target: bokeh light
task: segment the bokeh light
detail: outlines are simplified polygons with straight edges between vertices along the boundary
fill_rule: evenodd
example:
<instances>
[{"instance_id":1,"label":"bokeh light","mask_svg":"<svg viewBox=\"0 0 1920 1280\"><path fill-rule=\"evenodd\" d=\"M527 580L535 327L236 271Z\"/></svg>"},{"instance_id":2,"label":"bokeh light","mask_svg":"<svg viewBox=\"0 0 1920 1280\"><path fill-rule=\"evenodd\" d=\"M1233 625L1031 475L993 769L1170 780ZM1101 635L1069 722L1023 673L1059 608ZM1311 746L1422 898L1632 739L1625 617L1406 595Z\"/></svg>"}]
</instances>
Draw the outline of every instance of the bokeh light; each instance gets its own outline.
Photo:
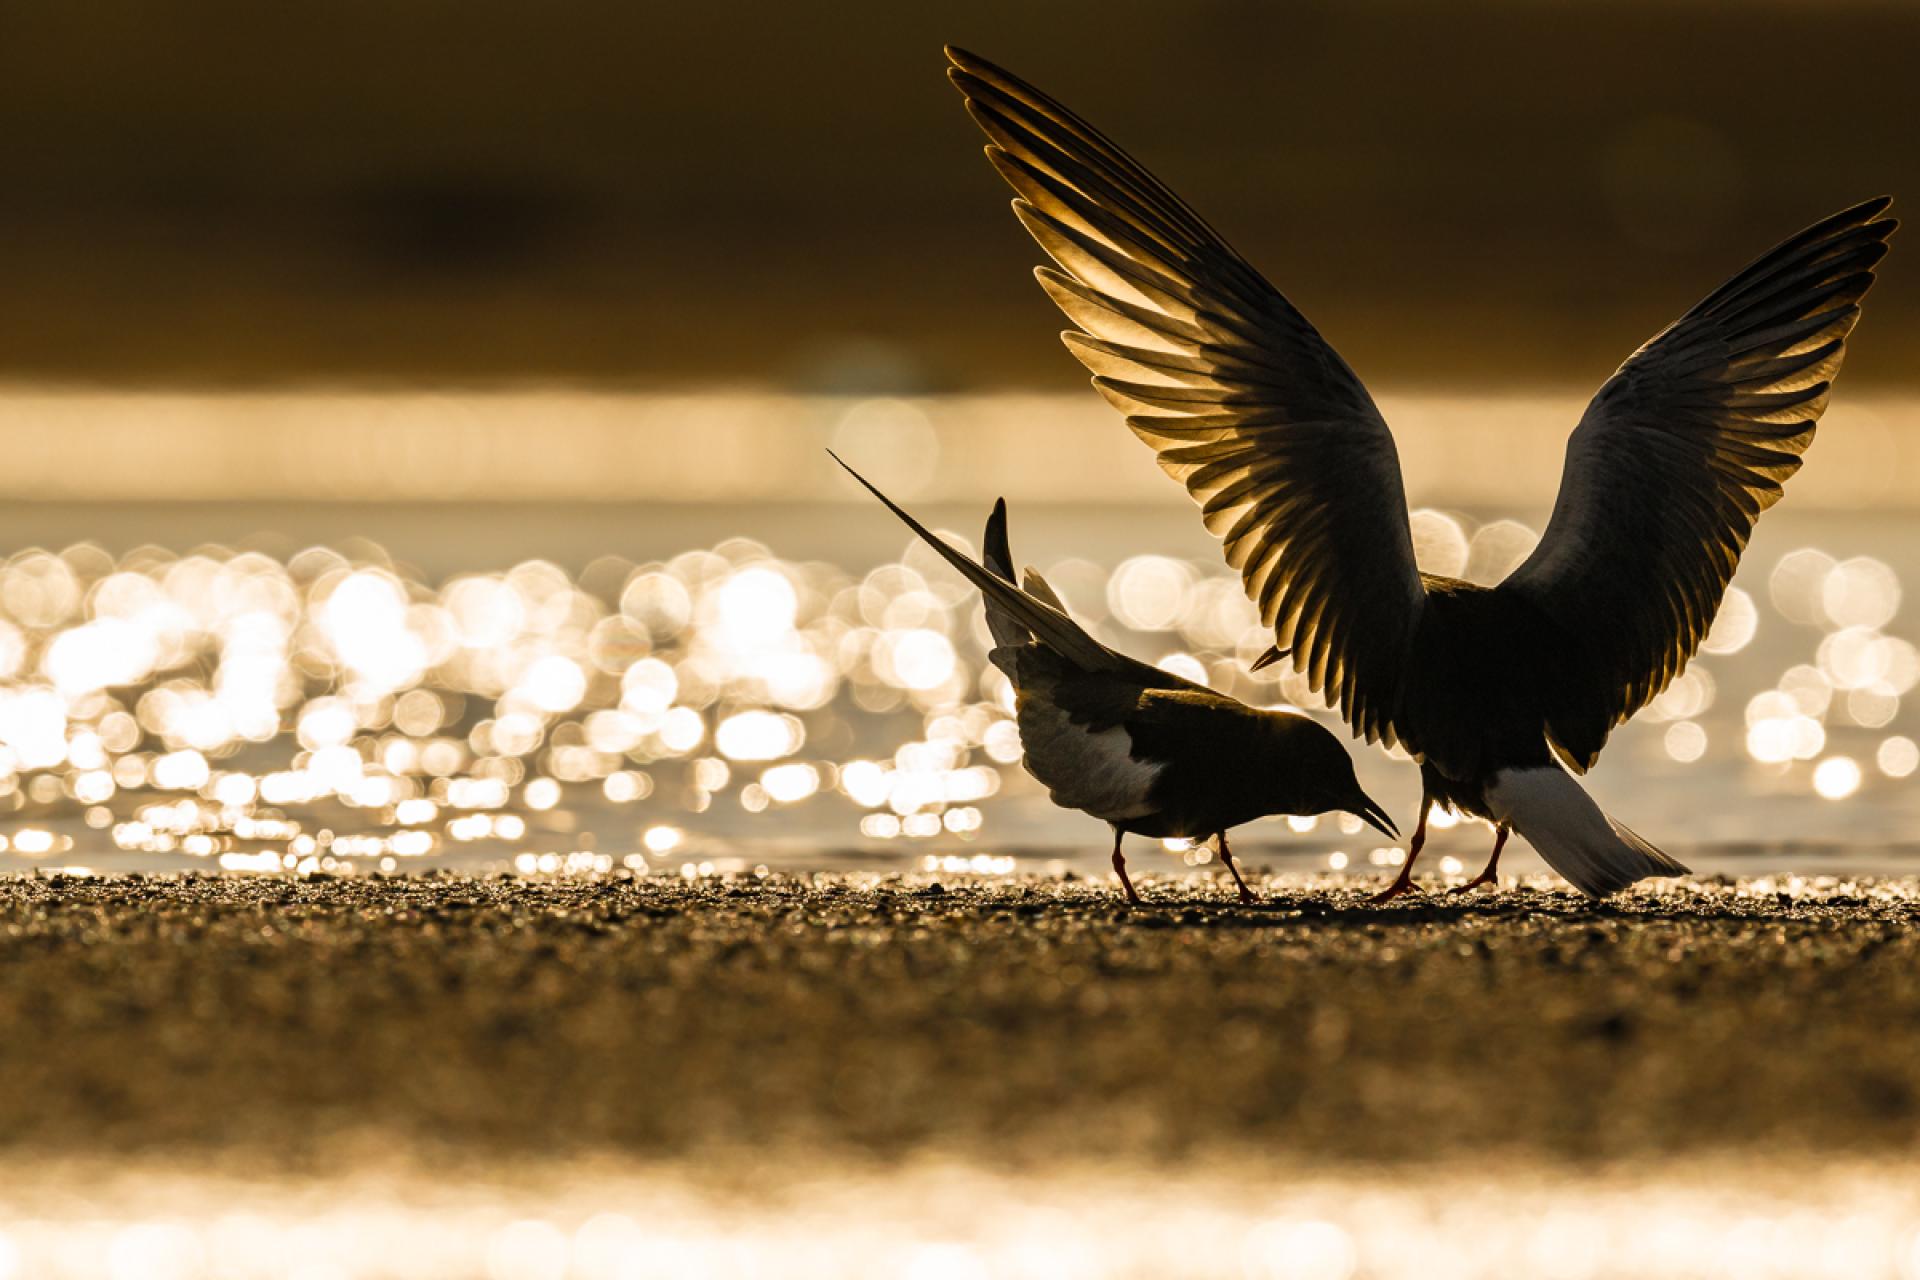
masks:
<instances>
[{"instance_id":1,"label":"bokeh light","mask_svg":"<svg viewBox=\"0 0 1920 1280\"><path fill-rule=\"evenodd\" d=\"M1857 762L1845 756L1833 756L1820 761L1813 772L1813 783L1816 793L1825 799L1838 800L1847 798L1859 789L1862 779L1862 772Z\"/></svg>"},{"instance_id":2,"label":"bokeh light","mask_svg":"<svg viewBox=\"0 0 1920 1280\"><path fill-rule=\"evenodd\" d=\"M862 572L781 557L751 539L734 538L645 564L603 555L578 574L544 559L430 581L372 543L269 554L211 546L181 556L153 546L116 558L94 546L22 551L0 566L0 752L0 836L15 863L61 858L97 829L128 859L201 860L235 871L377 873L453 856L508 868L699 868L728 840L712 822L804 823L810 840L950 845L963 860L989 854L963 847L1005 836L1003 794L1032 800L1009 681L991 664L978 596L922 546ZM1795 548L1749 571L1765 594L1732 588L1701 653L1642 713L1652 754L1671 768L1735 758L1798 791L1843 801L1920 770L1907 704L1920 676L1920 650L1897 629L1902 585L1889 560ZM1146 554L1108 565L1075 558L1048 565L1049 579L1100 638L1182 677L1263 706L1321 706L1286 663L1256 675L1246 667L1273 639L1225 566ZM1536 536L1527 526L1424 509L1414 516L1417 551L1428 568L1490 575L1527 554ZM1278 833L1311 841L1351 841L1355 826L1303 820ZM1765 632L1763 606L1785 624Z\"/></svg>"}]
</instances>

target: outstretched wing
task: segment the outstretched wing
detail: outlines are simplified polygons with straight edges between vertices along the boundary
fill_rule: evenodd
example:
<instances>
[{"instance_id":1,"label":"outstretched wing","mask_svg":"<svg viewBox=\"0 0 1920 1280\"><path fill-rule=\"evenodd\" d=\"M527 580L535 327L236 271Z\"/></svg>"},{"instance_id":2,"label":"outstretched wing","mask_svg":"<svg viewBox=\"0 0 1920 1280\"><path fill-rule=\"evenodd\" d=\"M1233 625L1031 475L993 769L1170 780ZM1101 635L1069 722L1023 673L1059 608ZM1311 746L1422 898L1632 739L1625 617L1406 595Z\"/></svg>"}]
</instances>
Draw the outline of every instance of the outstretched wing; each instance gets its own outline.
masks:
<instances>
[{"instance_id":1,"label":"outstretched wing","mask_svg":"<svg viewBox=\"0 0 1920 1280\"><path fill-rule=\"evenodd\" d=\"M1425 595L1415 564L1397 453L1387 427L1359 379L1304 318L1187 205L1098 131L1031 86L978 57L951 48L952 77L991 143L986 154L1018 194L1015 213L1060 269L1040 268L1040 283L1076 327L1064 339L1165 470L1188 489L1290 661L1370 740L1396 740L1393 716L1406 652Z\"/></svg>"},{"instance_id":2,"label":"outstretched wing","mask_svg":"<svg viewBox=\"0 0 1920 1280\"><path fill-rule=\"evenodd\" d=\"M1565 630L1585 660L1569 665L1547 729L1574 768L1588 768L1611 730L1662 691L1698 650L1760 514L1777 501L1811 442L1865 294L1896 222L1880 216L1891 202L1882 197L1840 212L1786 241L1728 281L1628 359L1595 396L1570 439L1559 494L1542 542L1499 588L1529 598Z\"/></svg>"},{"instance_id":3,"label":"outstretched wing","mask_svg":"<svg viewBox=\"0 0 1920 1280\"><path fill-rule=\"evenodd\" d=\"M992 607L1004 615L1005 622L1023 628L1085 671L1108 671L1127 667L1132 661L1104 647L1059 608L1039 596L1021 590L1010 579L958 551L923 525L831 450L828 456L979 590ZM998 542L1004 547L1004 503L996 503L996 513L1001 525ZM994 531L989 525L990 547Z\"/></svg>"}]
</instances>

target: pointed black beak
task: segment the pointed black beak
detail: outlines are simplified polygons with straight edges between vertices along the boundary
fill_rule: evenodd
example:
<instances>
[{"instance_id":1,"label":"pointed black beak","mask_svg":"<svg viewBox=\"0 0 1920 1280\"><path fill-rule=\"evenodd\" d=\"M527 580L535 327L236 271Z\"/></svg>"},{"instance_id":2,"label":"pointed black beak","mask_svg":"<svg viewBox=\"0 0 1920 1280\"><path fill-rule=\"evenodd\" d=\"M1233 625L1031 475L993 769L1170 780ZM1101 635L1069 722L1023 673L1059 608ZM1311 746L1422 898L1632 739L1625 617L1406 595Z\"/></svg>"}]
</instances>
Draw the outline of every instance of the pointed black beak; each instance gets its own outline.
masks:
<instances>
[{"instance_id":1,"label":"pointed black beak","mask_svg":"<svg viewBox=\"0 0 1920 1280\"><path fill-rule=\"evenodd\" d=\"M1397 827L1382 807L1362 792L1359 797L1363 803L1348 810L1354 815L1397 842L1400 837Z\"/></svg>"},{"instance_id":2,"label":"pointed black beak","mask_svg":"<svg viewBox=\"0 0 1920 1280\"><path fill-rule=\"evenodd\" d=\"M1276 662L1290 655L1291 649L1283 650L1274 645L1265 651L1250 665L1250 671L1257 673Z\"/></svg>"}]
</instances>

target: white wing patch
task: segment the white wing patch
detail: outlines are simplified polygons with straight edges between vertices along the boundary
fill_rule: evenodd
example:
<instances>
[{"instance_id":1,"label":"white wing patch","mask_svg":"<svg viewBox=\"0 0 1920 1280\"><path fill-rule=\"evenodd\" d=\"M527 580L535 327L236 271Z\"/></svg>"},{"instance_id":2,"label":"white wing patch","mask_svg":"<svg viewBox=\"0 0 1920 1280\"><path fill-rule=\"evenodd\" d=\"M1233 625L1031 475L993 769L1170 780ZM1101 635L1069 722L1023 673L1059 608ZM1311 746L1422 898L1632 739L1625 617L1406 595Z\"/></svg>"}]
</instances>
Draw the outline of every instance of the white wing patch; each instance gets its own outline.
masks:
<instances>
[{"instance_id":1,"label":"white wing patch","mask_svg":"<svg viewBox=\"0 0 1920 1280\"><path fill-rule=\"evenodd\" d=\"M1156 811L1148 796L1164 765L1134 760L1130 735L1120 726L1097 731L1073 722L1063 710L1035 698L1025 700L1018 716L1026 769L1048 789L1054 802L1112 823L1144 817Z\"/></svg>"}]
</instances>

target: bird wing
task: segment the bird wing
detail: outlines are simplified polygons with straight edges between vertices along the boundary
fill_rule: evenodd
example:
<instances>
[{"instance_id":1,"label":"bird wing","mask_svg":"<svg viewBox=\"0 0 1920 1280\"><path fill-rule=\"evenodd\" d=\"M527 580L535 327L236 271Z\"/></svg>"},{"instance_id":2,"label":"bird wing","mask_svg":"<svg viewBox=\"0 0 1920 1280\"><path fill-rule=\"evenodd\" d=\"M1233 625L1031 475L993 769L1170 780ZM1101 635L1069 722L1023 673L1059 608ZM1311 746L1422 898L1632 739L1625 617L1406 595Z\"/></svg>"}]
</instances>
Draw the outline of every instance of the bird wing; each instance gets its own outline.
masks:
<instances>
[{"instance_id":1,"label":"bird wing","mask_svg":"<svg viewBox=\"0 0 1920 1280\"><path fill-rule=\"evenodd\" d=\"M1137 715L1144 690L1137 682L1106 672L1090 672L1074 666L1055 651L1037 644L1001 651L1010 654L1019 696L1016 710L1025 768L1047 787L1054 802L1113 822L1142 818L1154 811L1153 790L1167 763L1139 750L1129 722Z\"/></svg>"},{"instance_id":2,"label":"bird wing","mask_svg":"<svg viewBox=\"0 0 1920 1280\"><path fill-rule=\"evenodd\" d=\"M1244 780L1255 753L1264 752L1271 744L1249 727L1259 714L1231 699L1150 667L1122 673L1080 670L1043 645L1026 645L1010 652L1018 698L1017 713L1026 769L1047 786L1055 802L1112 821L1136 821L1172 809L1190 814L1215 812L1219 793Z\"/></svg>"},{"instance_id":3,"label":"bird wing","mask_svg":"<svg viewBox=\"0 0 1920 1280\"><path fill-rule=\"evenodd\" d=\"M1549 735L1575 770L1588 768L1611 730L1660 693L1685 665L1704 638L1759 515L1778 500L1813 438L1865 294L1896 222L1881 216L1891 201L1880 197L1833 215L1781 244L1725 283L1630 357L1596 394L1570 438L1556 504L1541 543L1498 589L1525 596L1564 630L1584 661L1568 668L1548 723Z\"/></svg>"},{"instance_id":4,"label":"bird wing","mask_svg":"<svg viewBox=\"0 0 1920 1280\"><path fill-rule=\"evenodd\" d=\"M1007 513L1005 499L997 499L984 530L982 546L982 564L985 569L1011 586L1016 582L1007 530ZM996 648L1026 644L1031 640L1032 631L1007 609L997 603L994 593L983 593L986 621ZM1065 614L1056 599L1034 593L1029 586L1026 591Z\"/></svg>"},{"instance_id":5,"label":"bird wing","mask_svg":"<svg viewBox=\"0 0 1920 1280\"><path fill-rule=\"evenodd\" d=\"M1013 206L1024 225L1059 267L1036 272L1044 288L1077 329L1063 337L1137 435L1155 449L1160 466L1187 488L1289 660L1370 740L1396 739L1392 720L1406 651L1425 595L1415 563L1398 458L1390 432L1360 380L1296 309L1178 197L1090 125L1038 90L974 55L950 48L951 76L990 141L986 154L1019 195Z\"/></svg>"},{"instance_id":6,"label":"bird wing","mask_svg":"<svg viewBox=\"0 0 1920 1280\"><path fill-rule=\"evenodd\" d=\"M1023 591L1006 579L948 545L831 451L828 455L980 591L1006 619L1014 622L1085 670L1099 671L1123 669L1130 662L1099 643L1060 609ZM1002 521L1001 541L1004 545L1004 511L997 507Z\"/></svg>"}]
</instances>

